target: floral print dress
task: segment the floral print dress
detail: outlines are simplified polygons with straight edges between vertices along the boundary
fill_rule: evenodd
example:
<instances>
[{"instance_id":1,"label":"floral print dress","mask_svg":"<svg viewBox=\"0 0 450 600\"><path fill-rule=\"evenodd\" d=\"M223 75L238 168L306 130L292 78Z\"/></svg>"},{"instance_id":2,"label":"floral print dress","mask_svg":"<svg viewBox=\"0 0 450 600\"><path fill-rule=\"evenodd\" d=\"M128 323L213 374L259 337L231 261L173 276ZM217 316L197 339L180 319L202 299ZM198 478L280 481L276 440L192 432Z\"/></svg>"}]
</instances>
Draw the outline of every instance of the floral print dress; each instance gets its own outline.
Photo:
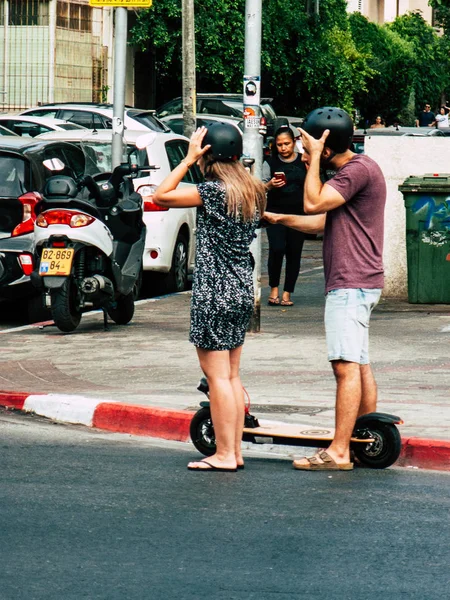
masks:
<instances>
[{"instance_id":1,"label":"floral print dress","mask_svg":"<svg viewBox=\"0 0 450 600\"><path fill-rule=\"evenodd\" d=\"M257 215L253 221L243 222L227 214L224 185L217 181L208 181L197 186L203 205L197 209L197 227L196 256L191 305L190 341L197 347L209 350L230 350L242 346L253 309L254 298L252 268L249 247L253 239L258 220Z\"/></svg>"}]
</instances>

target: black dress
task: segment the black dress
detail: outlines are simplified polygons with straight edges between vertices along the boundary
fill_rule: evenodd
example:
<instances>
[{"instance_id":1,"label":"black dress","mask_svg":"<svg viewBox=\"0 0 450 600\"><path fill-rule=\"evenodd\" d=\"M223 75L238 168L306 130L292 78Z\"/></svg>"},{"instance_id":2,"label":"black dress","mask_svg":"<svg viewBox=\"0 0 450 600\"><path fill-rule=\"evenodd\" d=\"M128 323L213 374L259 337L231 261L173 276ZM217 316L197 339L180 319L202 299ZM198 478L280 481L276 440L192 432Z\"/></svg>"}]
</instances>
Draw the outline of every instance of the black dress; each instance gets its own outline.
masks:
<instances>
[{"instance_id":1,"label":"black dress","mask_svg":"<svg viewBox=\"0 0 450 600\"><path fill-rule=\"evenodd\" d=\"M255 214L255 219L249 222L244 222L227 214L224 186L218 180L197 185L203 205L197 209L197 228L196 255L191 307L190 341L197 347L210 350L229 350L242 346L253 309L254 297L252 269L249 249L260 216Z\"/></svg>"}]
</instances>

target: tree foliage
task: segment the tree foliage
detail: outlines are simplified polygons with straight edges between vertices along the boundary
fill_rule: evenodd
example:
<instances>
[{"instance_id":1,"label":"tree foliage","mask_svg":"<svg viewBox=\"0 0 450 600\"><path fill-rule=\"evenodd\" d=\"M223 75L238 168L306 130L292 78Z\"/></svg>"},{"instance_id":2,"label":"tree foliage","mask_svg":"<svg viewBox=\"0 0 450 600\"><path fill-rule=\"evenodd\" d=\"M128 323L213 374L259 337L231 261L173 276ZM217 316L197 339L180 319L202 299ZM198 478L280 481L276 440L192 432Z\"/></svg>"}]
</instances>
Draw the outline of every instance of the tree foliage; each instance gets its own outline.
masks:
<instances>
[{"instance_id":1,"label":"tree foliage","mask_svg":"<svg viewBox=\"0 0 450 600\"><path fill-rule=\"evenodd\" d=\"M365 119L371 120L378 112L391 122L400 118L409 123L413 113L427 100L437 107L450 82L449 40L446 36L439 37L417 11L397 18L392 24L380 25L370 22L359 13L347 14L347 0L321 0L319 15L307 14L308 0L263 0L263 21L261 61L262 95L271 97L278 114L302 114L319 105L338 105L352 112L356 107ZM244 56L245 0L195 0L197 91L238 92L242 90ZM132 42L139 47L150 49L158 74L158 100L162 102L181 93L181 0L158 0L151 8L138 13L137 22L132 31ZM434 3L450 9L450 0L429 0ZM416 98L418 104L411 110Z\"/></svg>"}]
</instances>

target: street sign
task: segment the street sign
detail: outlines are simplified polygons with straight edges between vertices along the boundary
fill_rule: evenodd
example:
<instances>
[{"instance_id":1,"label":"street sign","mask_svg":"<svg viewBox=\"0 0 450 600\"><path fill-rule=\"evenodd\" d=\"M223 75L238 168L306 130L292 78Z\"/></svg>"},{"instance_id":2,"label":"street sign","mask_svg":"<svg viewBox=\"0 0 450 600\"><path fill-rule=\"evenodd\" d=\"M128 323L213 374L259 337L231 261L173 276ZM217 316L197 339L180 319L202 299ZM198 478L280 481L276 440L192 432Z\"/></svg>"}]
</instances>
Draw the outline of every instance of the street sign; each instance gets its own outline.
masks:
<instances>
[{"instance_id":1,"label":"street sign","mask_svg":"<svg viewBox=\"0 0 450 600\"><path fill-rule=\"evenodd\" d=\"M95 7L107 7L105 6L114 7L144 8L152 6L152 0L89 0L89 5Z\"/></svg>"}]
</instances>

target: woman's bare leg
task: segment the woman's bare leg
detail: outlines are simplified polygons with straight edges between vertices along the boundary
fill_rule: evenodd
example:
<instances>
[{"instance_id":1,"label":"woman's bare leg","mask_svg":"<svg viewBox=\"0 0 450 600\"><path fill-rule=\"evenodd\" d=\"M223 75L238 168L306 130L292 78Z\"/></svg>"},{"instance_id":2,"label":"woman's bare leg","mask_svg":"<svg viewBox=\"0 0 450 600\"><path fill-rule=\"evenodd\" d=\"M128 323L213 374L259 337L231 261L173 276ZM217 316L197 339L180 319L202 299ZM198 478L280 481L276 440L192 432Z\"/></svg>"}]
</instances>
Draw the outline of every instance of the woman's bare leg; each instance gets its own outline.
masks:
<instances>
[{"instance_id":1,"label":"woman's bare leg","mask_svg":"<svg viewBox=\"0 0 450 600\"><path fill-rule=\"evenodd\" d=\"M236 409L235 438L235 452L236 460L238 465L243 465L244 463L242 455L242 440L245 411L245 403L244 392L239 372L241 355L243 346L237 348L230 351L230 367L231 383L233 390Z\"/></svg>"},{"instance_id":2,"label":"woman's bare leg","mask_svg":"<svg viewBox=\"0 0 450 600\"><path fill-rule=\"evenodd\" d=\"M208 380L211 411L216 440L216 453L208 458L208 462L215 466L225 468L237 468L235 450L237 410L233 387L231 383L230 351L213 351L197 348L200 365ZM195 464L190 462L189 466Z\"/></svg>"}]
</instances>

